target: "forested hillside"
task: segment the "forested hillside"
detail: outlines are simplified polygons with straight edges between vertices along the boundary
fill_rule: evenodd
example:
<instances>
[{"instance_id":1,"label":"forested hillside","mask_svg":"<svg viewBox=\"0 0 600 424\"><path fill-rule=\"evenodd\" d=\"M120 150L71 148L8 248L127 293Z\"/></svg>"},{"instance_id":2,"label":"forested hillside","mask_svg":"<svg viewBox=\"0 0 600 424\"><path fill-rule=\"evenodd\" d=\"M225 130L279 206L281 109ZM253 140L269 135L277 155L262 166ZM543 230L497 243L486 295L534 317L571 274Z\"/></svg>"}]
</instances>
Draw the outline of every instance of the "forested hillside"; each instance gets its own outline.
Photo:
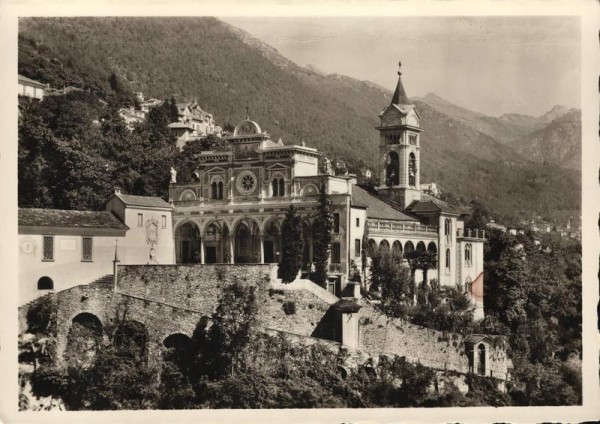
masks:
<instances>
[{"instance_id":1,"label":"forested hillside","mask_svg":"<svg viewBox=\"0 0 600 424\"><path fill-rule=\"evenodd\" d=\"M338 75L325 75L299 66L283 57L274 49L240 30L213 18L52 18L27 18L20 21L19 50L19 73L55 87L71 85L90 90L104 100L129 91L142 91L145 95L164 99L174 96L178 102L197 98L203 109L210 111L220 125L234 124L245 115L246 107L250 107L250 116L276 139L281 137L286 144L304 142L325 152L327 156L346 160L352 172L365 165L378 170L378 114L390 102L391 93L373 84ZM500 216L545 215L552 221L554 214L565 215L576 214L580 206L580 178L577 173L527 161L516 151L464 122L418 102L418 107L422 117L422 181L436 181L444 193L452 193L457 201L467 203L473 199L480 199Z\"/></svg>"}]
</instances>

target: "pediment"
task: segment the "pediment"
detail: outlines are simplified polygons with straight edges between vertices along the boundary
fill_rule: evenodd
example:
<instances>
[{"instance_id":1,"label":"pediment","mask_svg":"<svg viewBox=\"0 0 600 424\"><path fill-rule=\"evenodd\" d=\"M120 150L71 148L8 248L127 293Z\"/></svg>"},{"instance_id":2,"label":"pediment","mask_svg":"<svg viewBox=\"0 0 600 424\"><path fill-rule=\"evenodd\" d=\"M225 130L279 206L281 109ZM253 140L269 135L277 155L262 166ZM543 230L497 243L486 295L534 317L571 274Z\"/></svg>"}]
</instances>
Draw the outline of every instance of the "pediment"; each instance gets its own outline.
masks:
<instances>
[{"instance_id":1,"label":"pediment","mask_svg":"<svg viewBox=\"0 0 600 424\"><path fill-rule=\"evenodd\" d=\"M205 171L208 173L221 173L226 172L226 169L225 169L221 167L214 167L207 170Z\"/></svg>"}]
</instances>

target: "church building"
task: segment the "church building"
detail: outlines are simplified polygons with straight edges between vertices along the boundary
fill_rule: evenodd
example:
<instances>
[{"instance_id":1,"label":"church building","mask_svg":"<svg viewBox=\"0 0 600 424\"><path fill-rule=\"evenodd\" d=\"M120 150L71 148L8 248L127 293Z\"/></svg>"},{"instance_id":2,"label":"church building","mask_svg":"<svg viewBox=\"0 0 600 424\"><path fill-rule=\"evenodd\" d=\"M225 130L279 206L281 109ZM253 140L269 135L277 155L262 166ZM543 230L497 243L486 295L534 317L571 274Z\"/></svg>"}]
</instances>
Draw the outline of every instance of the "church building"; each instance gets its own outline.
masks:
<instances>
[{"instance_id":1,"label":"church building","mask_svg":"<svg viewBox=\"0 0 600 424\"><path fill-rule=\"evenodd\" d=\"M399 78L391 103L379 115L381 122L376 129L380 133L381 185L375 194L359 186L354 175L333 175L329 161L313 148L301 144L285 145L280 139L276 142L255 122L246 117L226 139L230 145L230 150L205 152L199 155L195 182L187 184L171 183L169 201L173 206L173 229L177 263L272 263L281 261L281 225L289 205L293 204L303 217L305 247L302 273L308 274L314 260L312 243L313 225L320 186L330 195L334 217L333 239L329 268L329 291L340 296L353 264L361 269L361 252L364 247L371 253L376 249L392 250L407 256L412 250L434 252L437 256L438 267L427 272L428 280L436 279L441 285L454 286L459 284L470 292L477 305L476 317L483 316L483 258L484 232L465 230L463 212L421 190L420 165L420 138L422 131L419 112L406 95L399 70ZM368 246L362 246L365 230L368 234ZM417 281L423 280L423 273L417 271Z\"/></svg>"}]
</instances>

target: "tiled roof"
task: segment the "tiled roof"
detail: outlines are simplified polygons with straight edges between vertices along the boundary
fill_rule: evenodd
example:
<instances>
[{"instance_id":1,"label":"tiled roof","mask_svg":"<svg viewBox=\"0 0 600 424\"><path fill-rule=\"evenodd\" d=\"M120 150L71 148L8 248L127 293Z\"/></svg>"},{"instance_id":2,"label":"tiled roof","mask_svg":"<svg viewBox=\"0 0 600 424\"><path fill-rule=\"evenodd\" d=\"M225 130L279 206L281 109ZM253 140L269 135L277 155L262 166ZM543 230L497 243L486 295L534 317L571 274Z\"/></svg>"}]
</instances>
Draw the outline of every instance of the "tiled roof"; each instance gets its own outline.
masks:
<instances>
[{"instance_id":1,"label":"tiled roof","mask_svg":"<svg viewBox=\"0 0 600 424\"><path fill-rule=\"evenodd\" d=\"M118 198L122 200L126 205L131 206L151 207L162 208L171 208L171 205L162 199L158 197L153 197L133 195L119 194L115 194Z\"/></svg>"},{"instance_id":2,"label":"tiled roof","mask_svg":"<svg viewBox=\"0 0 600 424\"><path fill-rule=\"evenodd\" d=\"M42 87L45 87L46 85L40 82L24 76L20 74L18 74L18 81L26 82L32 84Z\"/></svg>"},{"instance_id":3,"label":"tiled roof","mask_svg":"<svg viewBox=\"0 0 600 424\"><path fill-rule=\"evenodd\" d=\"M352 185L352 206L367 207L367 218L417 222L418 220L396 209L388 203L381 199L377 196L356 185Z\"/></svg>"},{"instance_id":4,"label":"tiled roof","mask_svg":"<svg viewBox=\"0 0 600 424\"><path fill-rule=\"evenodd\" d=\"M448 203L434 197L426 194L422 194L422 199L419 201L414 201L405 209L409 212L413 213L436 212L445 212L461 214L465 212L458 208Z\"/></svg>"},{"instance_id":5,"label":"tiled roof","mask_svg":"<svg viewBox=\"0 0 600 424\"><path fill-rule=\"evenodd\" d=\"M18 212L18 226L60 227L71 228L86 228L127 229L129 228L114 216L111 212L105 211L86 211L64 210L28 208L20 208Z\"/></svg>"}]
</instances>

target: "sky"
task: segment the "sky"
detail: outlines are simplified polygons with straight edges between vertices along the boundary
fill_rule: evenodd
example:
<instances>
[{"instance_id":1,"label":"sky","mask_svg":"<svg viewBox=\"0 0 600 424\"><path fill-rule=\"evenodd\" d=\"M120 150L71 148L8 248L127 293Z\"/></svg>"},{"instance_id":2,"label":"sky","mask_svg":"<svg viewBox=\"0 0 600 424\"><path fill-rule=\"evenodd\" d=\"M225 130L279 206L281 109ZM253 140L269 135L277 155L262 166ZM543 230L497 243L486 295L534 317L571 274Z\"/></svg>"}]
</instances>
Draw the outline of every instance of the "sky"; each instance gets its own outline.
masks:
<instances>
[{"instance_id":1,"label":"sky","mask_svg":"<svg viewBox=\"0 0 600 424\"><path fill-rule=\"evenodd\" d=\"M581 53L579 17L283 17L267 18L245 17L224 17L220 19L245 30L275 48L284 56L302 66L309 64L326 73L339 73L362 80L368 80L393 90L397 80L398 61L402 61L402 79L409 98L433 93L460 106L493 116L499 116L505 113L518 113L537 116L549 111L555 104L580 108Z\"/></svg>"}]
</instances>

